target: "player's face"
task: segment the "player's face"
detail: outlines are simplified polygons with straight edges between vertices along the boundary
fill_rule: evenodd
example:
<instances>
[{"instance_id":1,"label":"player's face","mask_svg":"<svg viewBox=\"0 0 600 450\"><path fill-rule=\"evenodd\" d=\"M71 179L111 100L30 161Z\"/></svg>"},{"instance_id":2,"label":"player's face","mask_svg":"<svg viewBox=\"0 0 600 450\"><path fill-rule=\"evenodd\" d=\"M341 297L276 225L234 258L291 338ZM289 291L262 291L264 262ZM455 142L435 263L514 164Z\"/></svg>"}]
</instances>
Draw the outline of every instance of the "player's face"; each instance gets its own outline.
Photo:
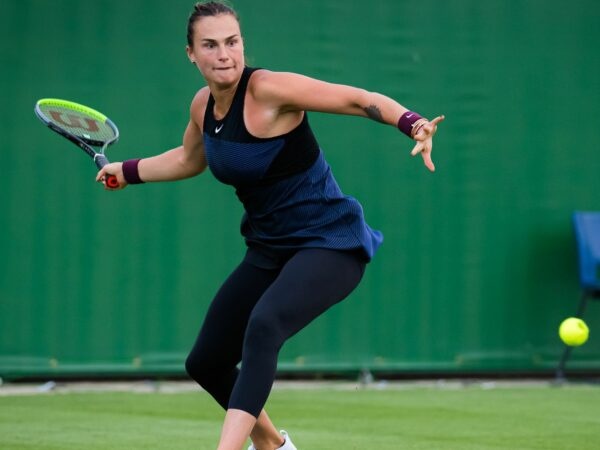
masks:
<instances>
[{"instance_id":1,"label":"player's face","mask_svg":"<svg viewBox=\"0 0 600 450\"><path fill-rule=\"evenodd\" d=\"M187 50L190 60L195 61L197 66L209 84L215 84L219 86L227 86L237 83L245 66L243 41L238 21L231 14L221 14L216 16L203 17L195 22L194 31L193 48L188 47Z\"/></svg>"}]
</instances>

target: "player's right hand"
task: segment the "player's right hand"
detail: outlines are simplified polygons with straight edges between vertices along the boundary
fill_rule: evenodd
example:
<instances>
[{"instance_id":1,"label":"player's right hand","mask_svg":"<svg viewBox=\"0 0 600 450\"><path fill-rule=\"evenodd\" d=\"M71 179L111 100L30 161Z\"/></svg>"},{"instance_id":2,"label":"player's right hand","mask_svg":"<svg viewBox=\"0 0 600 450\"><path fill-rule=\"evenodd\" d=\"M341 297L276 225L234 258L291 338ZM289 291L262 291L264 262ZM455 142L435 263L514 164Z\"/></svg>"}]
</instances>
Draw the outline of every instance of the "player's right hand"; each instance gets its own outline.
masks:
<instances>
[{"instance_id":1,"label":"player's right hand","mask_svg":"<svg viewBox=\"0 0 600 450\"><path fill-rule=\"evenodd\" d=\"M123 175L122 162L114 162L106 165L101 169L97 172L96 181L103 184L106 191L107 190L114 191L124 189L128 184ZM119 186L115 188L107 187L105 180L108 175L112 175L116 176Z\"/></svg>"}]
</instances>

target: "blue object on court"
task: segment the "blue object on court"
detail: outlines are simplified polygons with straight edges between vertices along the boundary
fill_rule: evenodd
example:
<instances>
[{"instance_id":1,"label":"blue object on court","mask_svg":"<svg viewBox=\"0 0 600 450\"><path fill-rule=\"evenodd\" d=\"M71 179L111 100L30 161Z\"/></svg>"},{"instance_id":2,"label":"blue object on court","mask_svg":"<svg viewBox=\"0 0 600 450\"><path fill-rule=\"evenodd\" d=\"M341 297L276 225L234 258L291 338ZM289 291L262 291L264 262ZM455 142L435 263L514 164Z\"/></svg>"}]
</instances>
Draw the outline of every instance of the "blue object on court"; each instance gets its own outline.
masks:
<instances>
[{"instance_id":1,"label":"blue object on court","mask_svg":"<svg viewBox=\"0 0 600 450\"><path fill-rule=\"evenodd\" d=\"M589 299L600 300L600 212L588 212L578 211L573 214L573 224L577 249L580 285L582 289L581 299L577 313L575 317L582 318ZM565 376L564 371L566 363L573 348L566 345L557 370L556 376L557 380L564 380Z\"/></svg>"},{"instance_id":2,"label":"blue object on court","mask_svg":"<svg viewBox=\"0 0 600 450\"><path fill-rule=\"evenodd\" d=\"M591 291L600 290L600 212L576 212L573 216L573 220L578 253L580 282L582 289L586 291Z\"/></svg>"}]
</instances>

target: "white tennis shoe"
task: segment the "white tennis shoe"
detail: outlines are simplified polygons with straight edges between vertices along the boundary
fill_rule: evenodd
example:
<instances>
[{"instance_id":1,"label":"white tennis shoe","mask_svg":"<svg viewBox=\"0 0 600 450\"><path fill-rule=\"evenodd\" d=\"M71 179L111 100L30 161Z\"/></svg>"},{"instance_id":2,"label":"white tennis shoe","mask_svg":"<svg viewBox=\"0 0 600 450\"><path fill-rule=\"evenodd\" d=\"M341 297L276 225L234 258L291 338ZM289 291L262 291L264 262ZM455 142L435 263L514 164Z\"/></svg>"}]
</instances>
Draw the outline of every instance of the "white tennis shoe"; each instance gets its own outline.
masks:
<instances>
[{"instance_id":1,"label":"white tennis shoe","mask_svg":"<svg viewBox=\"0 0 600 450\"><path fill-rule=\"evenodd\" d=\"M279 431L284 438L285 440L284 444L277 450L298 450L292 442L287 432L283 430ZM256 450L256 448L252 445L248 446L248 450Z\"/></svg>"}]
</instances>

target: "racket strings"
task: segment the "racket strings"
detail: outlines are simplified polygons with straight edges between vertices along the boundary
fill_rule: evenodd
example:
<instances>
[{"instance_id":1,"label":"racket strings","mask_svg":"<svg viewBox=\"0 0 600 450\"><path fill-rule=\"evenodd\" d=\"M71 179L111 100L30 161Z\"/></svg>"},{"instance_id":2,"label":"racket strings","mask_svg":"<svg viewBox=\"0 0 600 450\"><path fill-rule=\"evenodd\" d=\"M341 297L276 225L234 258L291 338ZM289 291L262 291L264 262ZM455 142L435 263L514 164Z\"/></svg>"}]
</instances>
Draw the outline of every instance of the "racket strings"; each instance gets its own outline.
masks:
<instances>
[{"instance_id":1,"label":"racket strings","mask_svg":"<svg viewBox=\"0 0 600 450\"><path fill-rule=\"evenodd\" d=\"M117 136L116 132L107 122L102 120L98 117L93 116L75 108L56 105L40 105L40 109L47 119L59 127L64 129L70 133L86 141L109 142Z\"/></svg>"}]
</instances>

